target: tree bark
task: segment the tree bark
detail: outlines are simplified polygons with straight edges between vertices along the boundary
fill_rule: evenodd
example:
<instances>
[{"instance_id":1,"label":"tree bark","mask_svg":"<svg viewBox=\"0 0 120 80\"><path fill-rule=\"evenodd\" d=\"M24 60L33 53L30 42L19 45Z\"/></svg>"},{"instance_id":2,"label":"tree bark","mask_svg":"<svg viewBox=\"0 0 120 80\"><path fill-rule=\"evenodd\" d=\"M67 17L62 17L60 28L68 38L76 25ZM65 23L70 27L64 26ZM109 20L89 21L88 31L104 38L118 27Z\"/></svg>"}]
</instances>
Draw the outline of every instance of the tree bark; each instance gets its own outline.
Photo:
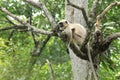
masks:
<instances>
[{"instance_id":1,"label":"tree bark","mask_svg":"<svg viewBox=\"0 0 120 80\"><path fill-rule=\"evenodd\" d=\"M69 51L72 64L72 68L74 79L75 80L94 80L93 77L92 71L90 66L90 62L87 60L79 59L81 58L77 57L71 48L68 49ZM83 25L84 26L86 26L86 23L83 16L81 11L72 7L71 6L67 4L67 0L66 2L66 6L65 9L66 11L65 15L67 20L72 23L79 23ZM72 2L77 5L84 7L87 12L88 2L88 0L70 0L70 2Z\"/></svg>"}]
</instances>

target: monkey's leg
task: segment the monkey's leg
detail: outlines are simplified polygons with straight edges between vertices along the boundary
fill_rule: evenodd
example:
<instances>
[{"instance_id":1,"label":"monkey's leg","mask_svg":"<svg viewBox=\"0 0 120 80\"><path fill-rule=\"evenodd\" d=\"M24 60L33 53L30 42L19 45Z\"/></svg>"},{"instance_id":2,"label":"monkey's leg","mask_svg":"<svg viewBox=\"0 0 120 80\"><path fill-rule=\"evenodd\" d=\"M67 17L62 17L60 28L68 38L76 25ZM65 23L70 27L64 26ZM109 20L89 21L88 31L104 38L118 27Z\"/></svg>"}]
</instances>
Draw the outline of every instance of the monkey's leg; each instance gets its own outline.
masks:
<instances>
[{"instance_id":1,"label":"monkey's leg","mask_svg":"<svg viewBox=\"0 0 120 80\"><path fill-rule=\"evenodd\" d=\"M69 55L69 49L67 47L66 51Z\"/></svg>"}]
</instances>

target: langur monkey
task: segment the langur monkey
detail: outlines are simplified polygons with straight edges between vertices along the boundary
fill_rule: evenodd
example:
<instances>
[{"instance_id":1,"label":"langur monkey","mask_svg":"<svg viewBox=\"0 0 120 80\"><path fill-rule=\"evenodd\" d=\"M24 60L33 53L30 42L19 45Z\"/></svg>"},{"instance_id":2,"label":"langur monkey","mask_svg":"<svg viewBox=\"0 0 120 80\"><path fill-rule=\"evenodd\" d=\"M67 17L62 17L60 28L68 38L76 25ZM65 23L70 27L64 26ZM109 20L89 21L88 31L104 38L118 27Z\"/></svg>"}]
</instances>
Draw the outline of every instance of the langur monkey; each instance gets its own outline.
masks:
<instances>
[{"instance_id":1,"label":"langur monkey","mask_svg":"<svg viewBox=\"0 0 120 80\"><path fill-rule=\"evenodd\" d=\"M76 47L76 49L77 47L79 51L79 46L77 45L82 45L83 42L87 34L86 28L79 24L77 24L73 23L73 24L68 22L67 20L62 20L58 23L57 27L60 32L67 35L66 39L67 37L67 48L69 48L70 44L73 43ZM87 44L88 50L88 57L91 64L91 69L92 67L93 74L95 78L95 80L98 80L94 69L93 63L90 52L89 43Z\"/></svg>"},{"instance_id":2,"label":"langur monkey","mask_svg":"<svg viewBox=\"0 0 120 80\"><path fill-rule=\"evenodd\" d=\"M69 47L70 43L72 43L76 45L76 47L78 47L77 44L80 45L82 44L86 36L86 28L79 24L73 23L73 24L68 22L67 20L61 20L58 24L57 26L58 28L62 33L67 35L67 47Z\"/></svg>"},{"instance_id":3,"label":"langur monkey","mask_svg":"<svg viewBox=\"0 0 120 80\"><path fill-rule=\"evenodd\" d=\"M69 48L70 44L73 43L76 47L76 49L77 47L79 51L79 46L77 45L82 45L83 42L87 34L86 28L79 24L77 24L73 23L73 24L68 22L67 20L63 20L59 22L57 26L58 30L62 32L61 33L68 35L67 36L67 48ZM87 46L88 50L88 57L91 64L92 65L90 65L93 72L93 73L95 80L98 80L94 69L93 63L90 52L90 47L88 42Z\"/></svg>"}]
</instances>

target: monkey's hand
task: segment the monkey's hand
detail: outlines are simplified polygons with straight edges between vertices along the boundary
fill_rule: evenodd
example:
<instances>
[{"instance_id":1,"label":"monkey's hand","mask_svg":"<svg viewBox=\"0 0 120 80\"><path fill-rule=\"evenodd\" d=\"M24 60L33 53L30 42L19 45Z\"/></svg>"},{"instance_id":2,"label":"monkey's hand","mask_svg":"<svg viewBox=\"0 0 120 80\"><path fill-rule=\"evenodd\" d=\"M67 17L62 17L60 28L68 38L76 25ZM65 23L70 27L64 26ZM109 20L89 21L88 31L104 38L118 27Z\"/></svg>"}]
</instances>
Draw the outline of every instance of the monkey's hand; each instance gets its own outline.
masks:
<instances>
[{"instance_id":1,"label":"monkey's hand","mask_svg":"<svg viewBox=\"0 0 120 80\"><path fill-rule=\"evenodd\" d=\"M68 35L63 31L61 32L59 32L58 35L61 39L62 40L65 42L69 41L68 40Z\"/></svg>"}]
</instances>

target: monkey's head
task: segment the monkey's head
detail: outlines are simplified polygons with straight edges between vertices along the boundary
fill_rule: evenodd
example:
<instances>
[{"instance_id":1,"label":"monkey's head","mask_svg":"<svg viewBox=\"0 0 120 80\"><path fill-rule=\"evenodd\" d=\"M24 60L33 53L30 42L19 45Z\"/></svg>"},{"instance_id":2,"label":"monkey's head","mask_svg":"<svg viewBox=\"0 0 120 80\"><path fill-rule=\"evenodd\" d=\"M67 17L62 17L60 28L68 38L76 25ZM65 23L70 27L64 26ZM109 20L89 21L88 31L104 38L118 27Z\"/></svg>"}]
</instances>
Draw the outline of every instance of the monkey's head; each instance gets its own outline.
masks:
<instances>
[{"instance_id":1,"label":"monkey's head","mask_svg":"<svg viewBox=\"0 0 120 80\"><path fill-rule=\"evenodd\" d=\"M60 31L62 31L67 27L68 27L69 24L67 20L61 20L58 24L57 26Z\"/></svg>"}]
</instances>

